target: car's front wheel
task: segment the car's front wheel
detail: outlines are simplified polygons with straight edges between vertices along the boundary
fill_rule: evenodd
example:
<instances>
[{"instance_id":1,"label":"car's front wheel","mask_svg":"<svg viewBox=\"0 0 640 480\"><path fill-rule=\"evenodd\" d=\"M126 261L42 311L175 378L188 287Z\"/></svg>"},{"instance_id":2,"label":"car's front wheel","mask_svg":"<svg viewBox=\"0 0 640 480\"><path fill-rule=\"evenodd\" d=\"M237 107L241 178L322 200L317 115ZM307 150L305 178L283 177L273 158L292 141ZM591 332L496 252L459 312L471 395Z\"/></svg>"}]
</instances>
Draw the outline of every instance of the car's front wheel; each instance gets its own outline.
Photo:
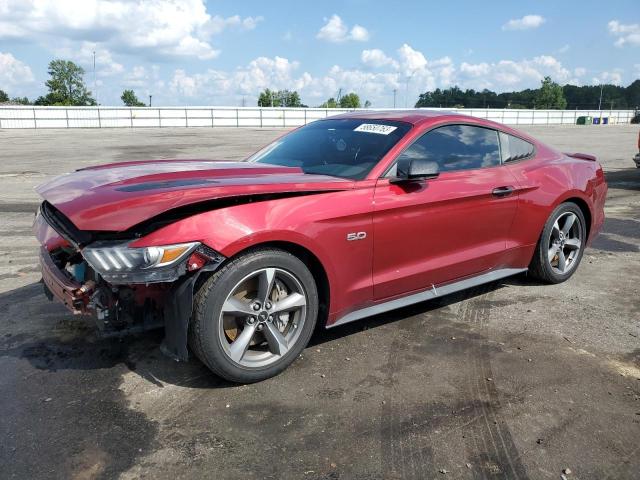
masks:
<instances>
[{"instance_id":1,"label":"car's front wheel","mask_svg":"<svg viewBox=\"0 0 640 480\"><path fill-rule=\"evenodd\" d=\"M196 293L194 300L194 312L190 327L189 342L192 350L213 372L230 381L244 383L260 381L278 374L295 360L307 344L314 329L318 312L318 296L315 281L310 271L300 259L283 250L269 248L249 252L239 256L228 263L205 282Z\"/></svg>"},{"instance_id":2,"label":"car's front wheel","mask_svg":"<svg viewBox=\"0 0 640 480\"><path fill-rule=\"evenodd\" d=\"M538 243L529 271L534 277L549 283L560 283L571 277L576 270L582 258L586 241L586 225L584 216L580 208L574 202L567 202L559 205L552 213L546 223Z\"/></svg>"}]
</instances>

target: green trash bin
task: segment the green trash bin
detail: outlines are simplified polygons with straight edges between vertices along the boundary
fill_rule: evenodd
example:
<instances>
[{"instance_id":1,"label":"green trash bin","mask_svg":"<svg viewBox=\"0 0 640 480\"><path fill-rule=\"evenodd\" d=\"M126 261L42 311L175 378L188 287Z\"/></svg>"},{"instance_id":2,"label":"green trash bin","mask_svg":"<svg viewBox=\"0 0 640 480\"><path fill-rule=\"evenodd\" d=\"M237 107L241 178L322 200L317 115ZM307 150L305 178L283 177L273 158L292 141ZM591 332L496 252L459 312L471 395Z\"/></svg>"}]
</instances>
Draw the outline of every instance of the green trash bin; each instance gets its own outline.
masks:
<instances>
[{"instance_id":1,"label":"green trash bin","mask_svg":"<svg viewBox=\"0 0 640 480\"><path fill-rule=\"evenodd\" d=\"M589 116L581 116L577 118L576 123L578 125L589 125L593 124L593 117Z\"/></svg>"}]
</instances>

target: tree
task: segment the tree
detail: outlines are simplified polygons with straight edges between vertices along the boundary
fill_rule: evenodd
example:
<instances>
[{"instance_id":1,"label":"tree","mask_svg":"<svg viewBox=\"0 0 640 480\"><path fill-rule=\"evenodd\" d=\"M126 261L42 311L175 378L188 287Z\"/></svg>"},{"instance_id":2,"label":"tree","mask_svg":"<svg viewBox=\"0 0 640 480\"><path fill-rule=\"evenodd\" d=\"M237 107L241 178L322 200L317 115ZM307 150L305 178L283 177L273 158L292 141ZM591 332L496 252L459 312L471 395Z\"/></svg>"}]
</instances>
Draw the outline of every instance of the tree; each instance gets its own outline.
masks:
<instances>
[{"instance_id":1,"label":"tree","mask_svg":"<svg viewBox=\"0 0 640 480\"><path fill-rule=\"evenodd\" d=\"M347 94L340 98L340 108L361 108L360 98L357 94L352 92L352 93Z\"/></svg>"},{"instance_id":2,"label":"tree","mask_svg":"<svg viewBox=\"0 0 640 480\"><path fill-rule=\"evenodd\" d=\"M121 96L121 99L126 106L131 107L144 107L147 105L140 101L135 94L133 90L124 90Z\"/></svg>"},{"instance_id":3,"label":"tree","mask_svg":"<svg viewBox=\"0 0 640 480\"><path fill-rule=\"evenodd\" d=\"M557 83L552 81L551 77L547 76L542 80L541 88L537 92L535 98L535 107L541 109L564 109L567 104L562 87Z\"/></svg>"},{"instance_id":4,"label":"tree","mask_svg":"<svg viewBox=\"0 0 640 480\"><path fill-rule=\"evenodd\" d=\"M372 104L369 100L366 100L364 104L364 108L370 108Z\"/></svg>"},{"instance_id":5,"label":"tree","mask_svg":"<svg viewBox=\"0 0 640 480\"><path fill-rule=\"evenodd\" d=\"M8 102L9 100L9 96L2 90L0 90L0 103Z\"/></svg>"},{"instance_id":6,"label":"tree","mask_svg":"<svg viewBox=\"0 0 640 480\"><path fill-rule=\"evenodd\" d=\"M61 60L54 60L49 63L48 72L51 78L44 83L50 91L47 95L36 100L36 104L41 105L72 105L77 106L96 105L96 101L91 96L84 83L84 69L71 61Z\"/></svg>"},{"instance_id":7,"label":"tree","mask_svg":"<svg viewBox=\"0 0 640 480\"><path fill-rule=\"evenodd\" d=\"M26 96L24 97L13 97L11 100L12 103L23 105L31 105L31 103L27 97Z\"/></svg>"},{"instance_id":8,"label":"tree","mask_svg":"<svg viewBox=\"0 0 640 480\"><path fill-rule=\"evenodd\" d=\"M260 94L258 100L258 106L263 107L302 107L301 99L297 91L283 90L274 91L267 88L262 92Z\"/></svg>"},{"instance_id":9,"label":"tree","mask_svg":"<svg viewBox=\"0 0 640 480\"><path fill-rule=\"evenodd\" d=\"M274 92L273 92L268 88L267 88L262 92L260 94L258 100L258 106L261 107L266 107L275 106L273 103L273 98Z\"/></svg>"},{"instance_id":10,"label":"tree","mask_svg":"<svg viewBox=\"0 0 640 480\"><path fill-rule=\"evenodd\" d=\"M335 98L332 97L327 100L327 101L322 104L321 104L319 108L338 108L339 105Z\"/></svg>"},{"instance_id":11,"label":"tree","mask_svg":"<svg viewBox=\"0 0 640 480\"><path fill-rule=\"evenodd\" d=\"M509 108L514 109L545 108L539 101L540 89L527 89L519 91L497 93L487 89L480 91L469 89L463 91L457 86L445 89L437 89L420 94L415 107L451 107L461 105L467 108ZM607 109L612 108L632 108L640 104L640 79L625 87L607 84L602 86L602 107ZM600 96L600 85L586 86L564 85L561 90L567 103L564 108L571 109L594 109L598 107Z\"/></svg>"}]
</instances>

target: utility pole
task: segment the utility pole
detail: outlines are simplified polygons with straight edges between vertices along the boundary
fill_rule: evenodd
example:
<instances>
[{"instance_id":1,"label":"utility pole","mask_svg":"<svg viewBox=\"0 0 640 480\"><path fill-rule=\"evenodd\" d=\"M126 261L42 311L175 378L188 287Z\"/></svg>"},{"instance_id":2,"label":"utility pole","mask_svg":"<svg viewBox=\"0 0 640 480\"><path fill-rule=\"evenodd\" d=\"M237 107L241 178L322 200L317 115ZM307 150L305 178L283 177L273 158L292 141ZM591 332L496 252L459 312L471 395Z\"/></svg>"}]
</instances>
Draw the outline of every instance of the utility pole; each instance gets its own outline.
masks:
<instances>
[{"instance_id":1,"label":"utility pole","mask_svg":"<svg viewBox=\"0 0 640 480\"><path fill-rule=\"evenodd\" d=\"M395 110L396 106L396 97L397 89L394 88L393 91L393 107Z\"/></svg>"},{"instance_id":2,"label":"utility pole","mask_svg":"<svg viewBox=\"0 0 640 480\"><path fill-rule=\"evenodd\" d=\"M409 87L409 83L411 79L415 73L415 71L414 71L410 73L412 74L408 74L406 78L405 89L405 108L408 108L408 99Z\"/></svg>"},{"instance_id":3,"label":"utility pole","mask_svg":"<svg viewBox=\"0 0 640 480\"><path fill-rule=\"evenodd\" d=\"M98 102L98 96L96 84L96 58L95 51L93 51L93 87L96 103L96 104L100 104Z\"/></svg>"},{"instance_id":4,"label":"utility pole","mask_svg":"<svg viewBox=\"0 0 640 480\"><path fill-rule=\"evenodd\" d=\"M598 110L601 110L602 99L603 93L603 84L601 83L600 87L600 92L599 105Z\"/></svg>"},{"instance_id":5,"label":"utility pole","mask_svg":"<svg viewBox=\"0 0 640 480\"><path fill-rule=\"evenodd\" d=\"M149 107L153 106L152 105L152 96L150 93L149 98Z\"/></svg>"}]
</instances>

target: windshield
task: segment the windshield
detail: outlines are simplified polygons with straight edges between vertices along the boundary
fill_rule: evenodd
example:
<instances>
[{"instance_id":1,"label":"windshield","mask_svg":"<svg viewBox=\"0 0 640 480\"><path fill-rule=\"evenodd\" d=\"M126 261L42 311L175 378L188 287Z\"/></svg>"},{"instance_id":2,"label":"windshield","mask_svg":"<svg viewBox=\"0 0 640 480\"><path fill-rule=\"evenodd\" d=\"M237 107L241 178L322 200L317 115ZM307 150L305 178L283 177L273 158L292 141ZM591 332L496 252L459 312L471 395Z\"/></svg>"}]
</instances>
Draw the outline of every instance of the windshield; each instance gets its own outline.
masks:
<instances>
[{"instance_id":1,"label":"windshield","mask_svg":"<svg viewBox=\"0 0 640 480\"><path fill-rule=\"evenodd\" d=\"M353 179L363 179L380 160L407 132L411 127L408 123L394 121L361 119L330 119L313 122L277 140L250 157L247 161L285 166L300 167L306 173L320 174Z\"/></svg>"}]
</instances>

